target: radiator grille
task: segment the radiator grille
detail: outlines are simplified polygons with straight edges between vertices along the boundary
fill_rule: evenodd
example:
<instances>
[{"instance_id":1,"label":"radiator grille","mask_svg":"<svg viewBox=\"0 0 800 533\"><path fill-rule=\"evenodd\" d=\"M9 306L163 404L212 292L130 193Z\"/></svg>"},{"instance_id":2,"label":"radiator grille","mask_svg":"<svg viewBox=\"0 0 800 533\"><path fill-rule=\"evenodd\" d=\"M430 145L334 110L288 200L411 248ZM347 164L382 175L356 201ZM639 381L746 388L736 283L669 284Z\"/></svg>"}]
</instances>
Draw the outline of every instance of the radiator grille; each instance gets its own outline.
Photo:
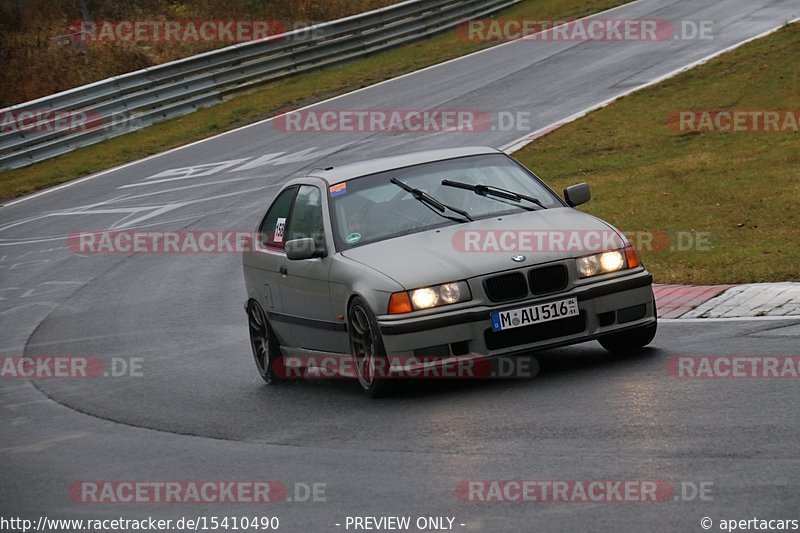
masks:
<instances>
[{"instance_id":1,"label":"radiator grille","mask_svg":"<svg viewBox=\"0 0 800 533\"><path fill-rule=\"evenodd\" d=\"M534 269L530 270L528 274L531 291L534 295L538 295L545 294L562 290L567 287L568 281L568 274L565 266L558 264Z\"/></svg>"},{"instance_id":2,"label":"radiator grille","mask_svg":"<svg viewBox=\"0 0 800 533\"><path fill-rule=\"evenodd\" d=\"M484 288L489 299L495 302L501 302L513 300L528 296L528 287L524 275L518 271L513 273L487 278L484 282Z\"/></svg>"}]
</instances>

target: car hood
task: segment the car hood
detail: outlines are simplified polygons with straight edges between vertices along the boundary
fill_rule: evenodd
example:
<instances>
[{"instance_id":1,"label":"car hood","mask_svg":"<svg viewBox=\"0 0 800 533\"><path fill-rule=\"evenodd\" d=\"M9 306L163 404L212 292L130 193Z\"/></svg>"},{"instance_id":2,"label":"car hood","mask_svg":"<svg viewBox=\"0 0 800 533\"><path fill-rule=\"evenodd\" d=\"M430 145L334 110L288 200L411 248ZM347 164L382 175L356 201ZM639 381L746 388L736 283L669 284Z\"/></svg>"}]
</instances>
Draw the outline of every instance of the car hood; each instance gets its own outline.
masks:
<instances>
[{"instance_id":1,"label":"car hood","mask_svg":"<svg viewBox=\"0 0 800 533\"><path fill-rule=\"evenodd\" d=\"M514 269L587 254L604 249L621 247L625 241L619 232L602 220L571 208L553 208L490 218L407 235L346 250L341 255L366 265L393 279L408 289L433 284L469 278L495 272ZM512 260L514 255L522 255L526 258L519 263Z\"/></svg>"}]
</instances>

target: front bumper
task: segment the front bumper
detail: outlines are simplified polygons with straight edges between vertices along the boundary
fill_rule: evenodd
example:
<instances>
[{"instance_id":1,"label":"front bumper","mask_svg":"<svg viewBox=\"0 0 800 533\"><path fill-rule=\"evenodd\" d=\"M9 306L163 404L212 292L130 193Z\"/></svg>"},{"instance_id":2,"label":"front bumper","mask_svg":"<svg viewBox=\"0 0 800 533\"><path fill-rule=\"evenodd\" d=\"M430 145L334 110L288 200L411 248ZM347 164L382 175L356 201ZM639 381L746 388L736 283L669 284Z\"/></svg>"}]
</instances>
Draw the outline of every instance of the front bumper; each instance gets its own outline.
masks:
<instances>
[{"instance_id":1,"label":"front bumper","mask_svg":"<svg viewBox=\"0 0 800 533\"><path fill-rule=\"evenodd\" d=\"M652 275L645 270L552 294L501 305L485 305L425 316L403 319L388 315L378 316L378 323L388 355L409 354L440 357L469 355L494 356L578 343L597 338L607 334L646 325L656 321L656 312L652 286ZM490 313L560 300L573 297L578 298L579 316L493 333L491 327Z\"/></svg>"}]
</instances>

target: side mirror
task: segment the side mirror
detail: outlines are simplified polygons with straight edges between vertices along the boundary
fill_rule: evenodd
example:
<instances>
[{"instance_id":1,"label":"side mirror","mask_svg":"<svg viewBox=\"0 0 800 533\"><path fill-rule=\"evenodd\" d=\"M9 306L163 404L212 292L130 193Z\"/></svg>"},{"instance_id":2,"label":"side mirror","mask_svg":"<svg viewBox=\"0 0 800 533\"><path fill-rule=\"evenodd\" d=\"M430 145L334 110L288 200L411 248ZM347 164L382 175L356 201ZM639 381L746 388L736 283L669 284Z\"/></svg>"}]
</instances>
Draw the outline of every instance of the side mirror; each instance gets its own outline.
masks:
<instances>
[{"instance_id":1,"label":"side mirror","mask_svg":"<svg viewBox=\"0 0 800 533\"><path fill-rule=\"evenodd\" d=\"M325 250L317 247L315 240L312 238L291 239L285 243L284 250L289 260L303 260L320 257L324 257L326 254Z\"/></svg>"},{"instance_id":2,"label":"side mirror","mask_svg":"<svg viewBox=\"0 0 800 533\"><path fill-rule=\"evenodd\" d=\"M590 200L591 196L589 185L585 182L566 187L563 192L564 197L567 203L571 207L575 207L586 203Z\"/></svg>"}]
</instances>

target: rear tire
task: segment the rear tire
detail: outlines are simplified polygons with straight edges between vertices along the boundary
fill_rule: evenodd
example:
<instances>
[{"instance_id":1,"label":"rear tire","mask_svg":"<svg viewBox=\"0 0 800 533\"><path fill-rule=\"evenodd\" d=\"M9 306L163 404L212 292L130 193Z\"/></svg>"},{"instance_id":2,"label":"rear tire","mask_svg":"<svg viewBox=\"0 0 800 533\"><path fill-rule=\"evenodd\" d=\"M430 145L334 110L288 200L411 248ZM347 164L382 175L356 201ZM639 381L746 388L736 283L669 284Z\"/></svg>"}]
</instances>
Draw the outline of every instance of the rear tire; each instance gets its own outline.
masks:
<instances>
[{"instance_id":1,"label":"rear tire","mask_svg":"<svg viewBox=\"0 0 800 533\"><path fill-rule=\"evenodd\" d=\"M615 353L622 353L631 352L641 348L649 344L655 336L657 331L657 322L645 326L604 336L598 339L601 346L610 352Z\"/></svg>"},{"instance_id":2,"label":"rear tire","mask_svg":"<svg viewBox=\"0 0 800 533\"><path fill-rule=\"evenodd\" d=\"M267 320L264 312L259 304L253 300L249 300L247 310L248 322L252 351L258 373L266 383L272 385L282 381L287 381L298 378L300 376L293 377L288 375L287 371L284 367L284 361L277 338Z\"/></svg>"},{"instance_id":3,"label":"rear tire","mask_svg":"<svg viewBox=\"0 0 800 533\"><path fill-rule=\"evenodd\" d=\"M390 392L393 384L391 380L386 378L387 364L386 352L374 313L373 313L362 297L355 297L351 303L348 313L348 331L350 351L356 372L356 376L363 391L371 398L376 398L384 396Z\"/></svg>"}]
</instances>

